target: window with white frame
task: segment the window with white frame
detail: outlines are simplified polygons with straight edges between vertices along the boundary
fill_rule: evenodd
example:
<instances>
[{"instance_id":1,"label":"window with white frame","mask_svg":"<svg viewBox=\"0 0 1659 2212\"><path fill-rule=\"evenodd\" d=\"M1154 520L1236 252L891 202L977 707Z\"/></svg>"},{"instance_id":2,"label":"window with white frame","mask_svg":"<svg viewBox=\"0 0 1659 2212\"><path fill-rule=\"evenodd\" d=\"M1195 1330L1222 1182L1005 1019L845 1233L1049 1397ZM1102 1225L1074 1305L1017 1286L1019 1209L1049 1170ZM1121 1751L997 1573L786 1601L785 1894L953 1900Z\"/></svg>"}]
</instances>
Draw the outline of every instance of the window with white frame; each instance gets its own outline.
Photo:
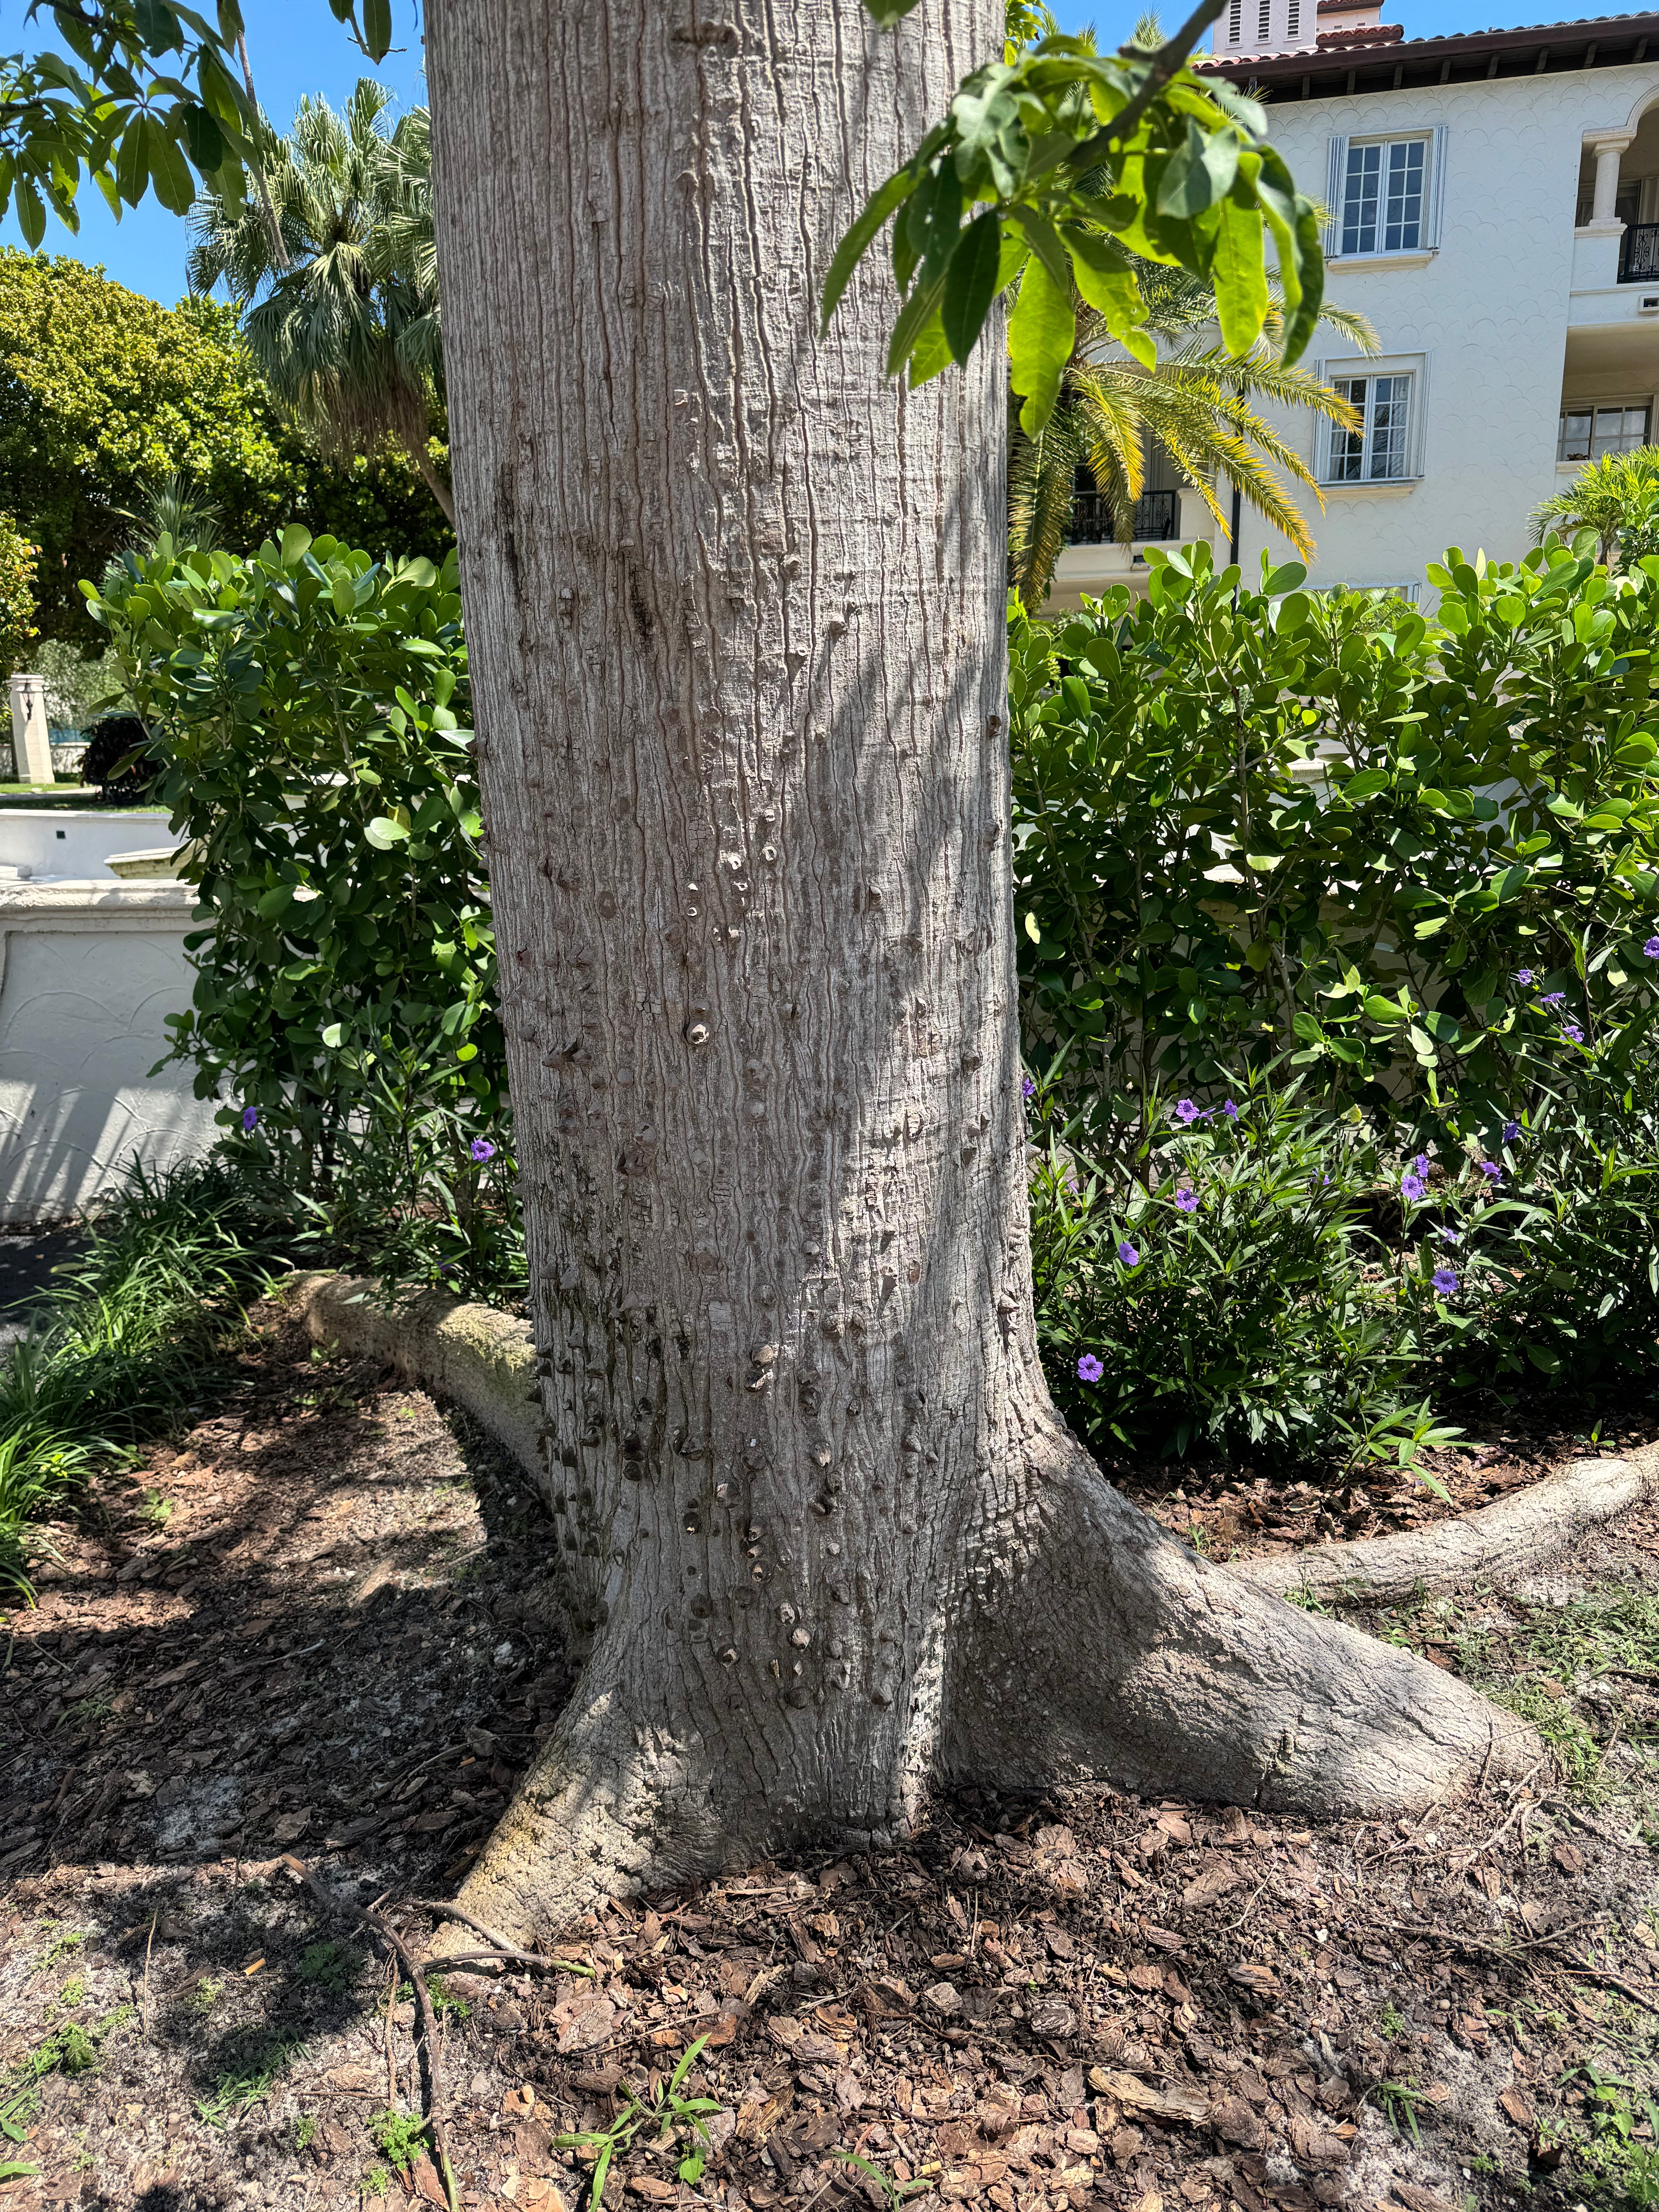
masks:
<instances>
[{"instance_id":1,"label":"window with white frame","mask_svg":"<svg viewBox=\"0 0 1659 2212\"><path fill-rule=\"evenodd\" d=\"M1650 409L1647 404L1567 406L1561 410L1557 459L1563 463L1597 460L1608 454L1632 452L1648 443Z\"/></svg>"},{"instance_id":2,"label":"window with white frame","mask_svg":"<svg viewBox=\"0 0 1659 2212\"><path fill-rule=\"evenodd\" d=\"M1430 141L1425 136L1347 143L1341 190L1338 251L1344 256L1419 251L1428 243Z\"/></svg>"},{"instance_id":3,"label":"window with white frame","mask_svg":"<svg viewBox=\"0 0 1659 2212\"><path fill-rule=\"evenodd\" d=\"M1411 439L1413 376L1409 372L1334 378L1334 389L1351 404L1360 421L1353 430L1334 423L1330 428L1326 480L1332 483L1375 483L1404 480L1413 474Z\"/></svg>"}]
</instances>

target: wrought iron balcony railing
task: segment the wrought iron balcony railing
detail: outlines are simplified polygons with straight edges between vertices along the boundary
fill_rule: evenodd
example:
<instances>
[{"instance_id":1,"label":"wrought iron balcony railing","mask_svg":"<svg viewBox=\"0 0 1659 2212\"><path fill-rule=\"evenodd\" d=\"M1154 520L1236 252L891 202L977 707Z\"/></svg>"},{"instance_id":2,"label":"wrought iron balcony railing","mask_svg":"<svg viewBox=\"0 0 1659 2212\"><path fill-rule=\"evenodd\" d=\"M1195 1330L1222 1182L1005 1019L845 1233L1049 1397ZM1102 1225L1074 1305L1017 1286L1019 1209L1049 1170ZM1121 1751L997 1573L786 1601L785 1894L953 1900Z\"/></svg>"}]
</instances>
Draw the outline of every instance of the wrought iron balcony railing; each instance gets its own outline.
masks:
<instances>
[{"instance_id":1,"label":"wrought iron balcony railing","mask_svg":"<svg viewBox=\"0 0 1659 2212\"><path fill-rule=\"evenodd\" d=\"M1146 492L1135 505L1133 529L1133 542L1158 542L1176 539L1179 528L1179 492L1174 489ZM1066 541L1073 544L1097 544L1115 542L1115 532L1109 503L1097 490L1076 493Z\"/></svg>"},{"instance_id":2,"label":"wrought iron balcony railing","mask_svg":"<svg viewBox=\"0 0 1659 2212\"><path fill-rule=\"evenodd\" d=\"M1659 280L1659 223L1627 225L1621 239L1618 276L1620 283L1653 283Z\"/></svg>"}]
</instances>

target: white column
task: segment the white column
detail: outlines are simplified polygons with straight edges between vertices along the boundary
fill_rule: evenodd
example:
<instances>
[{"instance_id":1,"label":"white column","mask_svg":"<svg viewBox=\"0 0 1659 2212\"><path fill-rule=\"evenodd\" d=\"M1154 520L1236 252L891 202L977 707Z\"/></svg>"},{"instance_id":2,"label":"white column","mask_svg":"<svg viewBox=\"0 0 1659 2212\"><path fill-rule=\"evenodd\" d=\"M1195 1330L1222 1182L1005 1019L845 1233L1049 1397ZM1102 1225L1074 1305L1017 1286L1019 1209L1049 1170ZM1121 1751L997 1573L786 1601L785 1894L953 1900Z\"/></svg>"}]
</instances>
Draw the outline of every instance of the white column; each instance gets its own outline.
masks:
<instances>
[{"instance_id":1,"label":"white column","mask_svg":"<svg viewBox=\"0 0 1659 2212\"><path fill-rule=\"evenodd\" d=\"M1615 205L1619 188L1620 157L1632 142L1629 135L1599 135L1585 143L1595 154L1596 164L1591 221L1595 225L1611 225L1616 222Z\"/></svg>"},{"instance_id":2,"label":"white column","mask_svg":"<svg viewBox=\"0 0 1659 2212\"><path fill-rule=\"evenodd\" d=\"M39 675L15 674L9 679L13 738L15 773L24 782L50 784L55 781L51 753L46 679Z\"/></svg>"}]
</instances>

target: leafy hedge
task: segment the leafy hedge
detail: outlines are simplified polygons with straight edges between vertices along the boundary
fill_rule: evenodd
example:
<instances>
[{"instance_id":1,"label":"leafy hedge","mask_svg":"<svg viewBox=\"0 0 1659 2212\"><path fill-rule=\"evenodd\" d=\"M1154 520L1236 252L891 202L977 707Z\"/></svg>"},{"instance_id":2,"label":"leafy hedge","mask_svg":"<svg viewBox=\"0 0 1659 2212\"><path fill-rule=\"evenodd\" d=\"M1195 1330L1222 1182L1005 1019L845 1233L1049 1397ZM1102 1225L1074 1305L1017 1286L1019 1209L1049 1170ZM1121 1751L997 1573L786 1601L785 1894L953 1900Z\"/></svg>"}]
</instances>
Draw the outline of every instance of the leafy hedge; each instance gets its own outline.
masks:
<instances>
[{"instance_id":1,"label":"leafy hedge","mask_svg":"<svg viewBox=\"0 0 1659 2212\"><path fill-rule=\"evenodd\" d=\"M1398 1121L1407 1142L1434 1130L1491 1145L1504 1123L1559 1091L1593 1048L1625 1060L1642 1044L1659 1004L1659 764L1650 703L1659 558L1613 578L1583 553L1553 543L1512 566L1450 554L1428 574L1442 594L1435 623L1401 600L1305 592L1297 563L1268 574L1253 592L1212 568L1206 545L1152 555L1147 593L1137 605L1122 586L1063 625L1012 619L1012 682L1022 971L1032 1052L1044 1061L1063 1049L1071 1094L1098 1104L1095 1129L1149 1127L1161 1091L1200 1087L1285 1057L1330 1097Z\"/></svg>"},{"instance_id":2,"label":"leafy hedge","mask_svg":"<svg viewBox=\"0 0 1659 2212\"><path fill-rule=\"evenodd\" d=\"M517 1233L502 1196L509 1161L501 1032L494 1002L495 944L480 834L455 558L383 562L294 525L246 560L218 551L127 558L122 581L105 597L86 586L94 614L111 636L162 766L156 793L191 848L185 871L198 885L200 929L186 941L198 969L191 1010L174 1018L176 1057L194 1060L198 1095L225 1098L219 1121L309 1207L337 1254L362 1253L394 1279L443 1273L461 1287L486 1287L517 1266Z\"/></svg>"},{"instance_id":3,"label":"leafy hedge","mask_svg":"<svg viewBox=\"0 0 1659 2212\"><path fill-rule=\"evenodd\" d=\"M7 678L27 664L29 641L36 636L34 586L39 549L22 534L9 514L0 514L0 678Z\"/></svg>"}]
</instances>

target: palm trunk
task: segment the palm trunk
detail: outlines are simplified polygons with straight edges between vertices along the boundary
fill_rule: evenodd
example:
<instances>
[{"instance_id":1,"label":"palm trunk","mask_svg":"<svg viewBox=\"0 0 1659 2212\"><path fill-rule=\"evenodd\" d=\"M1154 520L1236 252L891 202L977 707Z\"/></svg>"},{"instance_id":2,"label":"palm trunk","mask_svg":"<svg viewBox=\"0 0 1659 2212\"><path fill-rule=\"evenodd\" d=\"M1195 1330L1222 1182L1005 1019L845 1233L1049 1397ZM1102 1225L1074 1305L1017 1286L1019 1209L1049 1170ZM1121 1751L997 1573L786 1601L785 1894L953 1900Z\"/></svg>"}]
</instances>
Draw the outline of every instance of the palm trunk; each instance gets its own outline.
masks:
<instances>
[{"instance_id":1,"label":"palm trunk","mask_svg":"<svg viewBox=\"0 0 1659 2212\"><path fill-rule=\"evenodd\" d=\"M493 1924L532 1927L619 1884L672 1878L815 1835L876 1841L914 1828L934 1779L1102 1770L1304 1803L1421 1802L1492 1747L1496 1715L1438 1672L1267 1598L1173 1544L1116 1498L1053 1413L1035 1354L1010 875L1003 629L1003 365L998 344L913 394L881 381L891 284L864 274L824 342L814 328L825 267L849 216L1001 34L1001 0L934 0L884 35L855 1L433 0L428 37L455 477L477 712L558 1568L588 1651L579 1690L466 1888Z\"/></svg>"}]
</instances>

